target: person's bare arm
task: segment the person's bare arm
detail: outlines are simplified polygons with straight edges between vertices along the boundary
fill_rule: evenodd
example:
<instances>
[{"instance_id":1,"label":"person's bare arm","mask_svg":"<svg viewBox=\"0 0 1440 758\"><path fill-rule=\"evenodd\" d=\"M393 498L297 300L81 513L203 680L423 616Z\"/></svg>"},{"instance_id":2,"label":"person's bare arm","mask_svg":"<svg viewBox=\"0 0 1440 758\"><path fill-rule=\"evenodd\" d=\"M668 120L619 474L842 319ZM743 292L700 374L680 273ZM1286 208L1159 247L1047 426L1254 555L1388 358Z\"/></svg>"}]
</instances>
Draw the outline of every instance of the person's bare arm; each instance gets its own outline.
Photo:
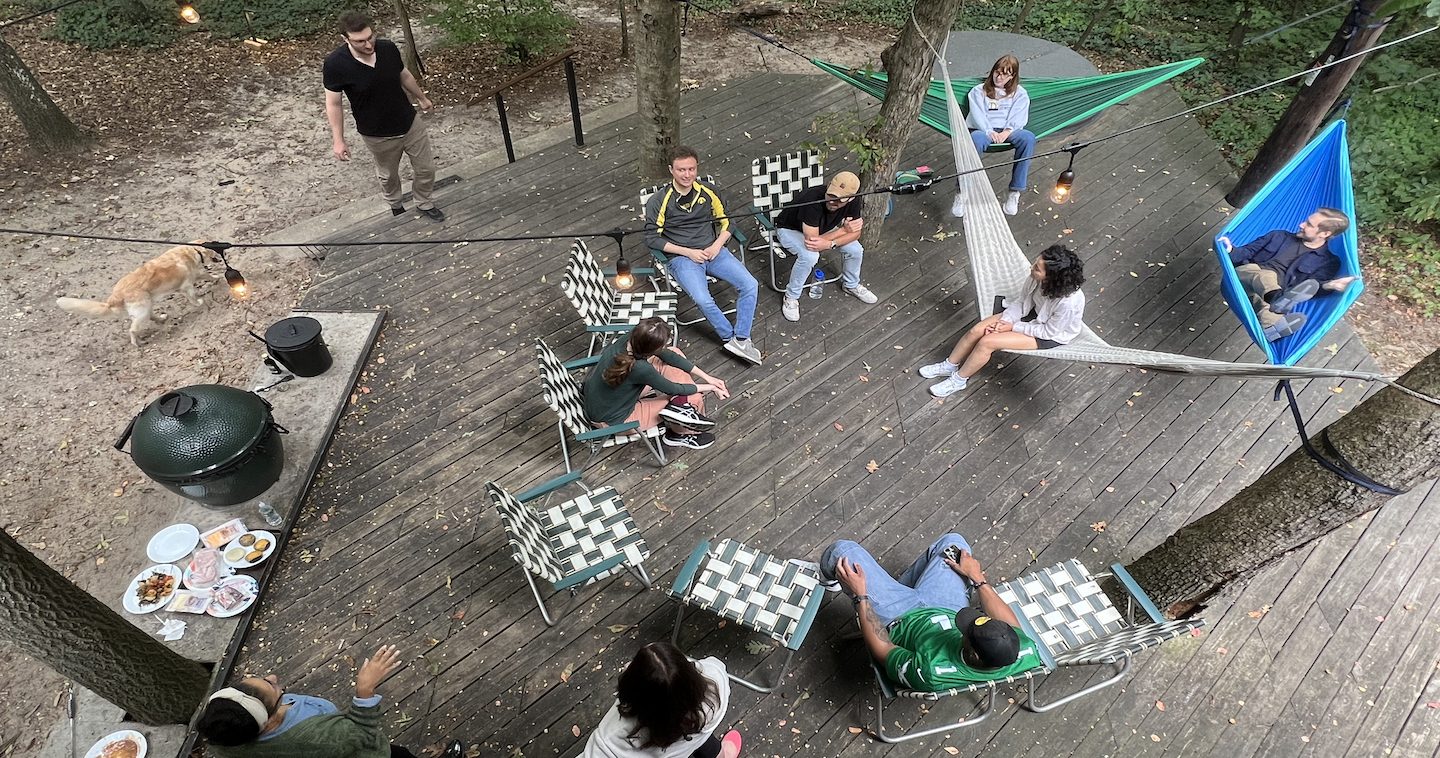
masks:
<instances>
[{"instance_id":1,"label":"person's bare arm","mask_svg":"<svg viewBox=\"0 0 1440 758\"><path fill-rule=\"evenodd\" d=\"M821 236L831 241L834 247L839 247L850 243L860 238L863 228L863 222L860 218L847 219L835 228Z\"/></svg>"},{"instance_id":2,"label":"person's bare arm","mask_svg":"<svg viewBox=\"0 0 1440 758\"><path fill-rule=\"evenodd\" d=\"M956 562L947 557L944 559L947 565L976 587L980 609L991 618L1018 628L1020 624L1012 609L1004 601L987 581L982 567L972 554L962 550L960 561Z\"/></svg>"},{"instance_id":3,"label":"person's bare arm","mask_svg":"<svg viewBox=\"0 0 1440 758\"><path fill-rule=\"evenodd\" d=\"M401 75L401 83L402 87L418 104L422 111L429 111L433 106L433 104L409 70L405 68Z\"/></svg>"},{"instance_id":4,"label":"person's bare arm","mask_svg":"<svg viewBox=\"0 0 1440 758\"><path fill-rule=\"evenodd\" d=\"M338 160L348 161L350 156L344 136L342 93L326 90L325 102L326 114L332 136L332 149Z\"/></svg>"},{"instance_id":5,"label":"person's bare arm","mask_svg":"<svg viewBox=\"0 0 1440 758\"><path fill-rule=\"evenodd\" d=\"M404 666L394 645L387 645L379 648L374 655L364 661L357 672L355 684L355 697L365 699L374 696L376 687L391 674Z\"/></svg>"},{"instance_id":6,"label":"person's bare arm","mask_svg":"<svg viewBox=\"0 0 1440 758\"><path fill-rule=\"evenodd\" d=\"M867 647L877 662L883 666L886 662L891 651L896 649L885 627L880 621L866 592L866 579L863 569L841 557L836 568L836 577L855 600L858 621Z\"/></svg>"}]
</instances>

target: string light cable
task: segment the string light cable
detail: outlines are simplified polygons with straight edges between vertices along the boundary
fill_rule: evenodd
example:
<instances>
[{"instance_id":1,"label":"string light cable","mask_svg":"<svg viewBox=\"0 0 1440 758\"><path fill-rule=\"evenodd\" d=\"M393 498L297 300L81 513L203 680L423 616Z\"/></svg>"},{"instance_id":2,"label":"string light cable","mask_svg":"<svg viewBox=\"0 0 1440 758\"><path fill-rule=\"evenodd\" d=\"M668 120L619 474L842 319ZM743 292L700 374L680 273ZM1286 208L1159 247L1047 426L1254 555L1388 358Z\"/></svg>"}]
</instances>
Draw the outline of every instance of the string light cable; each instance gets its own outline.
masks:
<instances>
[{"instance_id":1,"label":"string light cable","mask_svg":"<svg viewBox=\"0 0 1440 758\"><path fill-rule=\"evenodd\" d=\"M231 249L311 247L321 243L327 247L363 247L419 244L449 245L495 242L547 241L581 238L621 238L651 230L656 226L651 221L639 227L620 227L608 230L526 235L504 235L447 239L330 241L322 242L209 242L199 245L219 253ZM1381 50L1407 42L1440 29L1438 24L1397 39L1178 112L1113 133L1032 155L1029 161L1066 153L1071 157L1081 149L1145 129L1244 97ZM60 231L8 228L0 228L2 234L55 237L170 246L195 244L187 241L124 237ZM920 184L921 188L974 173L1005 168L1021 162L1015 159L973 169L925 177ZM892 184L857 193L853 197L892 194L906 194L916 191L916 184ZM696 224L750 218L755 215L752 211L709 218L692 222ZM826 203L825 198L805 203L791 202L779 207L776 211ZM683 227L685 222L667 222L672 227Z\"/></svg>"},{"instance_id":2,"label":"string light cable","mask_svg":"<svg viewBox=\"0 0 1440 758\"><path fill-rule=\"evenodd\" d=\"M66 0L68 1L20 17L15 19L8 20L0 24L1 29L41 16L56 12L69 6L77 4L86 0Z\"/></svg>"}]
</instances>

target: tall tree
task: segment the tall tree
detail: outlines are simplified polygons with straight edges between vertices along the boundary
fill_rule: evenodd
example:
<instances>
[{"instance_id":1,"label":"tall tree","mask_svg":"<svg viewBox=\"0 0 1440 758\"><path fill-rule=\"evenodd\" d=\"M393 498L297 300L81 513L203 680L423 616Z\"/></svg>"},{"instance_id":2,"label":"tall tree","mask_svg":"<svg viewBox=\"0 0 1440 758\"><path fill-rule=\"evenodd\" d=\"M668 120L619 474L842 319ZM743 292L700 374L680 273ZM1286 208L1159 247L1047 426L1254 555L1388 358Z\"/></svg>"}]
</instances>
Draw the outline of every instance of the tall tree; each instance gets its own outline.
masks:
<instances>
[{"instance_id":1,"label":"tall tree","mask_svg":"<svg viewBox=\"0 0 1440 758\"><path fill-rule=\"evenodd\" d=\"M1367 57L1357 57L1319 72L1312 80L1306 79L1247 169L1225 200L1235 207L1243 206L1282 167L1304 147ZM1313 65L1320 65L1372 48L1396 14L1429 4L1431 16L1440 5L1436 0L1357 0L1339 28Z\"/></svg>"},{"instance_id":2,"label":"tall tree","mask_svg":"<svg viewBox=\"0 0 1440 758\"><path fill-rule=\"evenodd\" d=\"M875 156L862 175L862 189L869 190L890 184L898 165L901 152L913 133L936 58L962 5L962 0L915 0L911 16L895 42L881 53L881 60L887 75L887 88L878 119L866 131L863 140L875 150ZM878 246L886 208L884 202L867 202L863 212L863 244L868 247Z\"/></svg>"},{"instance_id":3,"label":"tall tree","mask_svg":"<svg viewBox=\"0 0 1440 758\"><path fill-rule=\"evenodd\" d=\"M643 178L657 180L666 176L666 152L679 142L680 37L679 32L680 4L671 0L638 0L639 32L635 55L637 104L640 120L638 143L640 151L639 168Z\"/></svg>"},{"instance_id":4,"label":"tall tree","mask_svg":"<svg viewBox=\"0 0 1440 758\"><path fill-rule=\"evenodd\" d=\"M182 657L122 617L29 552L8 533L0 529L0 638L120 707L144 724L187 724L209 688L209 672L197 662Z\"/></svg>"},{"instance_id":5,"label":"tall tree","mask_svg":"<svg viewBox=\"0 0 1440 758\"><path fill-rule=\"evenodd\" d=\"M1315 463L1303 450L1295 450L1280 463L1214 511L1194 521L1130 564L1127 569L1169 617L1192 615L1229 582L1248 579L1266 565L1384 504L1389 498L1343 480ZM1359 470L1377 481L1403 491L1440 475L1440 407L1387 386L1328 427L1329 438ZM1440 350L1423 359L1400 379L1401 385L1432 397L1440 396Z\"/></svg>"},{"instance_id":6,"label":"tall tree","mask_svg":"<svg viewBox=\"0 0 1440 758\"><path fill-rule=\"evenodd\" d=\"M4 38L0 35L0 94L10 106L26 132L32 145L50 152L79 149L88 145L91 141L56 104L33 73Z\"/></svg>"}]
</instances>

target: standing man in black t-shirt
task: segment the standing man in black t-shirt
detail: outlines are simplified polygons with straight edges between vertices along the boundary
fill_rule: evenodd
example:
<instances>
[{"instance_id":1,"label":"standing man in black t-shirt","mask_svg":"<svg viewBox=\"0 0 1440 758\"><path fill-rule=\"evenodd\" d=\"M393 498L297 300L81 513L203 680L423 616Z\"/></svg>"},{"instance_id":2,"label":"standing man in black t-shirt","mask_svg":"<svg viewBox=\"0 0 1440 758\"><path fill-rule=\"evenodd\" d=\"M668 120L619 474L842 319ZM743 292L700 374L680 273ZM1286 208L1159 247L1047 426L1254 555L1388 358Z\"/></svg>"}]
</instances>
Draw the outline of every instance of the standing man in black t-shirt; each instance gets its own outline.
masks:
<instances>
[{"instance_id":1,"label":"standing man in black t-shirt","mask_svg":"<svg viewBox=\"0 0 1440 758\"><path fill-rule=\"evenodd\" d=\"M414 173L413 194L419 211L433 221L442 222L446 216L431 200L435 171L434 157L424 120L417 117L411 98L418 102L422 110L429 111L433 104L404 65L400 52L394 43L376 36L371 19L362 13L351 11L341 15L339 26L346 43L328 55L323 64L323 83L326 90L326 112L332 135L334 155L343 162L351 158L344 135L342 92L348 97L357 128L373 156L384 196L395 216L404 213L399 167L402 154L408 156Z\"/></svg>"},{"instance_id":2,"label":"standing man in black t-shirt","mask_svg":"<svg viewBox=\"0 0 1440 758\"><path fill-rule=\"evenodd\" d=\"M855 196L859 189L859 179L853 172L843 171L836 174L828 186L815 186L799 192L776 218L777 236L782 247L796 258L782 302L782 314L788 321L799 322L799 298L803 288L807 285L821 252L838 248L843 255L842 290L867 304L876 303L878 299L859 279L864 251L858 240L862 230L863 198Z\"/></svg>"}]
</instances>

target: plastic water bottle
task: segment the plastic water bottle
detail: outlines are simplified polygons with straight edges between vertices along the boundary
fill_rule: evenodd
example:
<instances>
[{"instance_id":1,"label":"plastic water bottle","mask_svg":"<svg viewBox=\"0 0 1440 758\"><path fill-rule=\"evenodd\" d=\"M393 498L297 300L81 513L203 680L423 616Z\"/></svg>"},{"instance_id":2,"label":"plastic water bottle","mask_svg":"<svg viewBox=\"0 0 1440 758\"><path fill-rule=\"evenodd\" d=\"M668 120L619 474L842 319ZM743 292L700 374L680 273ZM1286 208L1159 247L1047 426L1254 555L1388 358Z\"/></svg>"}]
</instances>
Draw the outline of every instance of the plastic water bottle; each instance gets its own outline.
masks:
<instances>
[{"instance_id":1,"label":"plastic water bottle","mask_svg":"<svg viewBox=\"0 0 1440 758\"><path fill-rule=\"evenodd\" d=\"M273 507L264 501L258 502L258 510L261 516L270 527L279 527L284 523L283 518Z\"/></svg>"},{"instance_id":2,"label":"plastic water bottle","mask_svg":"<svg viewBox=\"0 0 1440 758\"><path fill-rule=\"evenodd\" d=\"M814 272L814 283L809 289L809 297L813 299L820 299L823 295L822 291L826 276L824 270L816 269Z\"/></svg>"}]
</instances>

